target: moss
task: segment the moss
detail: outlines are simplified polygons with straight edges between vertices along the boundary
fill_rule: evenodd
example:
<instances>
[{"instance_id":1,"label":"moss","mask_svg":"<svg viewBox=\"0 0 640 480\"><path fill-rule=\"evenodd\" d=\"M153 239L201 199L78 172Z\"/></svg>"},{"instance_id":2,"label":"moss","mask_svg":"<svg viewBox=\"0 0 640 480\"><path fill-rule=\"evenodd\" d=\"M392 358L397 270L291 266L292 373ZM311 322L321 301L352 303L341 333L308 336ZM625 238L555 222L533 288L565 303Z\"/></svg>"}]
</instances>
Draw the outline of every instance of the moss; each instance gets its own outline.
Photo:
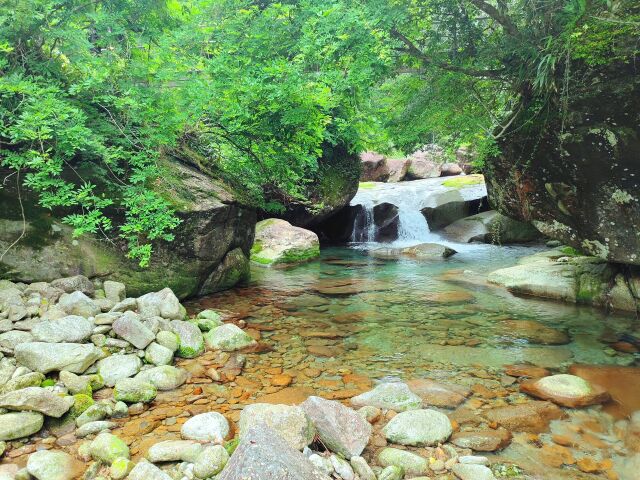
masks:
<instances>
[{"instance_id":1,"label":"moss","mask_svg":"<svg viewBox=\"0 0 640 480\"><path fill-rule=\"evenodd\" d=\"M293 249L285 252L282 257L278 261L278 263L296 263L306 261L310 259L318 257L320 254L320 249L318 245L305 249Z\"/></svg>"},{"instance_id":2,"label":"moss","mask_svg":"<svg viewBox=\"0 0 640 480\"><path fill-rule=\"evenodd\" d=\"M240 439L238 438L234 438L234 439L227 441L224 445L224 447L229 455L230 456L233 454L237 447L240 441Z\"/></svg>"},{"instance_id":3,"label":"moss","mask_svg":"<svg viewBox=\"0 0 640 480\"><path fill-rule=\"evenodd\" d=\"M460 176L448 179L442 182L443 186L451 188L461 188L467 186L476 185L484 183L484 179L482 175L468 175L464 176Z\"/></svg>"},{"instance_id":4,"label":"moss","mask_svg":"<svg viewBox=\"0 0 640 480\"><path fill-rule=\"evenodd\" d=\"M95 403L89 395L83 394L77 394L73 396L75 400L74 404L69 411L69 416L74 419L78 417L91 406Z\"/></svg>"},{"instance_id":5,"label":"moss","mask_svg":"<svg viewBox=\"0 0 640 480\"><path fill-rule=\"evenodd\" d=\"M45 388L48 387L52 387L56 384L55 380L48 378L41 382L41 387Z\"/></svg>"},{"instance_id":6,"label":"moss","mask_svg":"<svg viewBox=\"0 0 640 480\"><path fill-rule=\"evenodd\" d=\"M564 255L573 257L582 255L582 253L576 249L570 246L566 246L560 249L560 250Z\"/></svg>"},{"instance_id":7,"label":"moss","mask_svg":"<svg viewBox=\"0 0 640 480\"><path fill-rule=\"evenodd\" d=\"M359 185L359 189L372 189L376 187L376 182L360 182Z\"/></svg>"},{"instance_id":8,"label":"moss","mask_svg":"<svg viewBox=\"0 0 640 480\"><path fill-rule=\"evenodd\" d=\"M204 341L197 347L199 348L194 348L186 346L180 345L180 346L177 352L177 356L184 358L190 359L195 358L202 354L204 351Z\"/></svg>"}]
</instances>

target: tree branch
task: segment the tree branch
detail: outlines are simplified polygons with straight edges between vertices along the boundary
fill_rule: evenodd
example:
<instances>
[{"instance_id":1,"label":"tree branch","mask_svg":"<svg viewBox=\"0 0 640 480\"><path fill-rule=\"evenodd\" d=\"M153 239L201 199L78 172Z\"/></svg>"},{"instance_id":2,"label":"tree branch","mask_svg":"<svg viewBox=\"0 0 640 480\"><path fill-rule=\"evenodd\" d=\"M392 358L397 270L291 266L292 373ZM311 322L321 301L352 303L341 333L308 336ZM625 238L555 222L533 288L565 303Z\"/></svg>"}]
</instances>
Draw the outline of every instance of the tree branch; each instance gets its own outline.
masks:
<instances>
[{"instance_id":1,"label":"tree branch","mask_svg":"<svg viewBox=\"0 0 640 480\"><path fill-rule=\"evenodd\" d=\"M403 43L407 47L401 51L403 51L419 59L426 65L431 65L447 71L451 71L478 78L489 78L499 80L503 80L504 69L496 70L484 70L470 69L436 61L422 51L409 39L395 28L393 28L390 32L392 36Z\"/></svg>"},{"instance_id":2,"label":"tree branch","mask_svg":"<svg viewBox=\"0 0 640 480\"><path fill-rule=\"evenodd\" d=\"M497 8L483 0L468 0L480 10L485 13L503 27L506 33L513 37L520 37L520 32L510 17L502 12Z\"/></svg>"}]
</instances>

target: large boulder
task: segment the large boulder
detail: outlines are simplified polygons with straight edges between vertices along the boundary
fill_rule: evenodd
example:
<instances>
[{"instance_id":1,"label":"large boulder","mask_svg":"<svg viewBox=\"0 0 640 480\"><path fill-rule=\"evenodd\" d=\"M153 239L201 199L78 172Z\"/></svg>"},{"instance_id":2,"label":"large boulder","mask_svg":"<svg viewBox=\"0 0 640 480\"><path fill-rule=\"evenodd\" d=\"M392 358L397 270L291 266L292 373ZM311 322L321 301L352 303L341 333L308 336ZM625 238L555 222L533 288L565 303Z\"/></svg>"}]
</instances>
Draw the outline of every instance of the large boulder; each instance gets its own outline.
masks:
<instances>
[{"instance_id":1,"label":"large boulder","mask_svg":"<svg viewBox=\"0 0 640 480\"><path fill-rule=\"evenodd\" d=\"M348 459L354 456L359 456L367 445L373 428L360 414L338 402L324 399L316 396L311 396L300 405L311 420L322 443L331 451L342 455Z\"/></svg>"},{"instance_id":2,"label":"large boulder","mask_svg":"<svg viewBox=\"0 0 640 480\"><path fill-rule=\"evenodd\" d=\"M608 306L615 310L636 311L636 293L640 285L640 273L607 263L600 258L580 255L571 249L563 248L544 252L519 259L518 265L497 270L489 274L488 281L506 288L514 294L527 295L601 307Z\"/></svg>"},{"instance_id":3,"label":"large boulder","mask_svg":"<svg viewBox=\"0 0 640 480\"><path fill-rule=\"evenodd\" d=\"M369 251L369 255L378 258L394 259L401 258L406 258L418 260L440 260L448 258L458 252L444 245L433 243L423 243L411 247L395 248L378 248Z\"/></svg>"},{"instance_id":4,"label":"large boulder","mask_svg":"<svg viewBox=\"0 0 640 480\"><path fill-rule=\"evenodd\" d=\"M421 210L427 221L430 231L438 231L458 220L489 210L484 181L482 175L470 175L464 177L460 177L461 181L451 183L444 180L443 184L448 190L434 193L429 204Z\"/></svg>"},{"instance_id":5,"label":"large boulder","mask_svg":"<svg viewBox=\"0 0 640 480\"><path fill-rule=\"evenodd\" d=\"M368 151L360 154L360 158L362 165L362 172L359 179L364 182L370 181L383 182L387 181L390 175L389 169L387 165L387 160L384 155Z\"/></svg>"},{"instance_id":6,"label":"large boulder","mask_svg":"<svg viewBox=\"0 0 640 480\"><path fill-rule=\"evenodd\" d=\"M27 229L22 241L12 248L11 255L4 256L0 265L4 278L15 278L26 282L47 281L79 274L92 278L100 277L121 282L127 286L127 293L133 297L169 286L180 298L198 294L202 295L229 287L231 277L240 282L246 280L249 251L252 243L256 216L253 211L237 202L227 188L219 182L174 158L167 157L158 162L165 171L164 179L154 187L170 201L182 223L174 232L175 238L172 242L156 241L150 266L143 268L123 254L127 246L112 244L96 236L73 237L72 228L59 221L63 213L51 215L50 211L36 206L33 198L24 198L27 216ZM0 204L9 206L0 210L0 252L4 250L20 236L23 224L19 209L15 209L15 192L8 188L3 188L0 194ZM243 272L239 277L227 273L233 269ZM221 268L228 274L222 275ZM238 256L237 249L243 254Z\"/></svg>"},{"instance_id":7,"label":"large boulder","mask_svg":"<svg viewBox=\"0 0 640 480\"><path fill-rule=\"evenodd\" d=\"M84 343L93 333L94 323L83 317L75 315L70 315L59 319L42 321L36 324L32 329L32 333L36 341L52 343L61 343L65 342L72 343Z\"/></svg>"},{"instance_id":8,"label":"large boulder","mask_svg":"<svg viewBox=\"0 0 640 480\"><path fill-rule=\"evenodd\" d=\"M258 424L247 430L223 471L216 479L221 480L330 480L330 477L316 470L313 464L301 453L292 447L282 438L280 434L264 424Z\"/></svg>"},{"instance_id":9,"label":"large boulder","mask_svg":"<svg viewBox=\"0 0 640 480\"><path fill-rule=\"evenodd\" d=\"M445 159L445 155L443 150L440 146L433 145L427 145L422 149L415 152L409 156L409 161L410 161L406 176L410 179L421 179L437 177L441 176L441 165Z\"/></svg>"},{"instance_id":10,"label":"large boulder","mask_svg":"<svg viewBox=\"0 0 640 480\"><path fill-rule=\"evenodd\" d=\"M86 344L64 343L31 342L29 343L23 343L17 346L14 353L17 361L21 364L32 370L46 374L52 371L60 371L65 370L74 373L82 373L96 361L105 356L104 352L93 345Z\"/></svg>"},{"instance_id":11,"label":"large boulder","mask_svg":"<svg viewBox=\"0 0 640 480\"><path fill-rule=\"evenodd\" d=\"M386 163L389 171L389 176L387 180L388 183L393 183L402 181L405 179L410 164L410 160L406 158L398 158L396 159L387 159Z\"/></svg>"},{"instance_id":12,"label":"large boulder","mask_svg":"<svg viewBox=\"0 0 640 480\"><path fill-rule=\"evenodd\" d=\"M531 96L514 108L519 114L498 141L498 154L484 161L490 200L494 208L511 217L526 222L531 222L546 235L611 262L640 265L640 199L638 185L640 170L640 79L633 61L628 61L637 45L634 35L621 35L615 49L630 52L601 65L578 63L572 65L572 73L569 77L560 69L556 69L556 78L550 81L568 82L547 100L549 105L563 105L550 109L541 116L537 97Z\"/></svg>"},{"instance_id":13,"label":"large boulder","mask_svg":"<svg viewBox=\"0 0 640 480\"><path fill-rule=\"evenodd\" d=\"M255 241L251 251L251 261L256 264L264 266L299 263L319 256L320 251L318 236L312 232L299 227L295 227L285 220L270 218L257 223L256 228Z\"/></svg>"},{"instance_id":14,"label":"large boulder","mask_svg":"<svg viewBox=\"0 0 640 480\"><path fill-rule=\"evenodd\" d=\"M540 233L531 225L507 217L495 211L491 210L470 216L454 222L446 227L444 230L445 235L452 240L462 243L478 242L499 244L520 243L530 242L540 238Z\"/></svg>"}]
</instances>

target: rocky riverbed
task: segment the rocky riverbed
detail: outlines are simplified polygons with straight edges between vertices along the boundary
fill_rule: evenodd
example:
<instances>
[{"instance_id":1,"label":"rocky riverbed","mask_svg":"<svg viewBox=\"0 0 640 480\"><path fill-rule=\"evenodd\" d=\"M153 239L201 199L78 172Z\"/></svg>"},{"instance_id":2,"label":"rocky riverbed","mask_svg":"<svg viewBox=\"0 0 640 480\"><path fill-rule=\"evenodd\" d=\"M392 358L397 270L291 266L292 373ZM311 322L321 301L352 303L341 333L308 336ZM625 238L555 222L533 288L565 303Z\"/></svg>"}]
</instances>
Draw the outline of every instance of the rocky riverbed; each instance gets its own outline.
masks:
<instances>
[{"instance_id":1,"label":"rocky riverbed","mask_svg":"<svg viewBox=\"0 0 640 480\"><path fill-rule=\"evenodd\" d=\"M434 288L434 283L417 300L415 290L404 296L384 274L390 265L377 258L325 255L322 260L288 271L261 270L270 280L266 288L259 275L254 285L182 305L169 288L128 299L124 284L76 276L42 284L0 283L1 350L0 430L3 452L0 479L64 480L73 478L152 480L271 478L389 480L405 478L473 479L514 478L634 478L640 453L640 419L637 415L639 374L633 365L636 353L614 351L598 358L599 366L573 365L586 354L575 345L580 330L523 318L509 318L499 312L490 313L481 288ZM462 273L451 265L438 273L439 282L478 282L480 274ZM370 279L363 273L373 266L381 275ZM411 310L418 318L401 320ZM398 325L387 324L395 314Z\"/></svg>"}]
</instances>

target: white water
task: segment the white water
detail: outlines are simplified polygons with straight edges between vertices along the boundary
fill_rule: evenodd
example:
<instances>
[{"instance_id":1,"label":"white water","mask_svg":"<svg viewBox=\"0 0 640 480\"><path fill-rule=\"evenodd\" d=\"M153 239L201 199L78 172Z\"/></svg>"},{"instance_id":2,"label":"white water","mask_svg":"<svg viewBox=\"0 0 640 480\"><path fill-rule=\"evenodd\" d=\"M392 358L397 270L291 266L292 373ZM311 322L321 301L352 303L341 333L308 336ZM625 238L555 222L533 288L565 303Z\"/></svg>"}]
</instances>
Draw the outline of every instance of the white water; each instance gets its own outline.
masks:
<instances>
[{"instance_id":1,"label":"white water","mask_svg":"<svg viewBox=\"0 0 640 480\"><path fill-rule=\"evenodd\" d=\"M431 232L426 219L420 210L426 207L433 207L447 202L468 200L486 195L486 188L484 184L470 185L463 188L452 188L441 185L449 178L445 177L395 183L384 183L372 182L367 184L367 188L360 188L351 202L352 206L359 205L363 207L364 212L356 218L351 238L352 242L360 244L371 244L376 242L376 225L374 221L374 207L383 203L394 204L398 209L398 238L390 244L395 247L401 247L430 242L444 242L439 234Z\"/></svg>"}]
</instances>

